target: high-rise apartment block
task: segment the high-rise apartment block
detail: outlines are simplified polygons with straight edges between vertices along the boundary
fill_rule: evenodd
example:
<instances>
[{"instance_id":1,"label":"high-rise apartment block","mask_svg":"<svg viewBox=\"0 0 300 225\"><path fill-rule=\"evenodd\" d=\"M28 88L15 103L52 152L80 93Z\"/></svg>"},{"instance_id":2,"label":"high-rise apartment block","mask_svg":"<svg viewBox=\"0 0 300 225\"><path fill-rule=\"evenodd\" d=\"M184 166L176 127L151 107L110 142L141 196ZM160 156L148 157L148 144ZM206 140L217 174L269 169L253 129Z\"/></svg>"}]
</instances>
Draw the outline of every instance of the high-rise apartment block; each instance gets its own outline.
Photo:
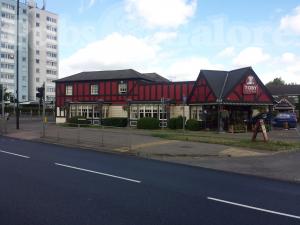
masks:
<instances>
[{"instance_id":1,"label":"high-rise apartment block","mask_svg":"<svg viewBox=\"0 0 300 225\"><path fill-rule=\"evenodd\" d=\"M8 91L15 94L16 90L16 74L17 66L16 68L17 34L17 2L14 0L0 0L0 11L1 15L0 19L1 24L0 33L0 41L1 45L0 52L1 57L0 76L1 77L0 81ZM28 69L28 8L26 4L22 3L21 2L19 12L20 12L19 35L19 101L28 101L28 88L29 84Z\"/></svg>"},{"instance_id":2,"label":"high-rise apartment block","mask_svg":"<svg viewBox=\"0 0 300 225\"><path fill-rule=\"evenodd\" d=\"M44 7L38 8L34 0L28 1L20 1L19 16L19 102L36 101L36 92L37 88L42 86L45 81L46 87L46 101L53 101L55 97L55 85L52 81L58 78L58 17L56 14L46 11ZM16 88L17 82L16 72L17 32L17 0L0 0L1 25L0 32L0 60L1 64L0 69L0 83L10 92L16 96Z\"/></svg>"},{"instance_id":3,"label":"high-rise apartment block","mask_svg":"<svg viewBox=\"0 0 300 225\"><path fill-rule=\"evenodd\" d=\"M52 82L58 78L58 17L56 14L46 11L44 8L40 9L36 7L34 1L29 2L29 30L30 28L29 36L29 100L35 100L36 90L43 85L44 81L46 85L45 89L46 95L46 101L53 101L55 97L55 84L56 83Z\"/></svg>"}]
</instances>

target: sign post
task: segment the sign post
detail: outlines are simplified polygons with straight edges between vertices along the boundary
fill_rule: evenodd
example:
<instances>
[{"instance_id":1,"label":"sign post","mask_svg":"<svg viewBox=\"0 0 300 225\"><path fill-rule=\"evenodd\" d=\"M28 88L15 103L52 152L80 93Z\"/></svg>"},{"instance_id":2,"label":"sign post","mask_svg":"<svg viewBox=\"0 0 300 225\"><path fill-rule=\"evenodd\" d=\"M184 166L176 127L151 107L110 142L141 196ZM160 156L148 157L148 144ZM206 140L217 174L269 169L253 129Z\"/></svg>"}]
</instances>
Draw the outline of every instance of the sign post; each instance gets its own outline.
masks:
<instances>
[{"instance_id":1,"label":"sign post","mask_svg":"<svg viewBox=\"0 0 300 225\"><path fill-rule=\"evenodd\" d=\"M187 97L185 96L183 96L183 132L185 132L185 124L186 120L185 115L185 106L187 102Z\"/></svg>"}]
</instances>

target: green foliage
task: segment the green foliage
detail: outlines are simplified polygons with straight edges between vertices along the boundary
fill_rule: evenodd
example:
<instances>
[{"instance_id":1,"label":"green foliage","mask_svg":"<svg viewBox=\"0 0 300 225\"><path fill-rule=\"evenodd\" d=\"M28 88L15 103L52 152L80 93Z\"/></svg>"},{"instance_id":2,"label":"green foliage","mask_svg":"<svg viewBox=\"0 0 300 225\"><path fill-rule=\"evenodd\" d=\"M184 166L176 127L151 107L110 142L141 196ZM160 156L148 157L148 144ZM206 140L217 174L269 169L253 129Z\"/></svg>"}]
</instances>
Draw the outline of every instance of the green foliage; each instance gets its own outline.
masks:
<instances>
[{"instance_id":1,"label":"green foliage","mask_svg":"<svg viewBox=\"0 0 300 225\"><path fill-rule=\"evenodd\" d=\"M90 120L89 122L86 118L78 116L76 117L69 118L67 122L71 124L76 124L85 125L90 124Z\"/></svg>"},{"instance_id":2,"label":"green foliage","mask_svg":"<svg viewBox=\"0 0 300 225\"><path fill-rule=\"evenodd\" d=\"M280 76L279 78L275 78L274 80L267 83L266 86L275 85L285 85L286 83Z\"/></svg>"},{"instance_id":3,"label":"green foliage","mask_svg":"<svg viewBox=\"0 0 300 225\"><path fill-rule=\"evenodd\" d=\"M142 118L138 120L137 124L137 128L140 129L151 129L149 130L155 129L159 129L159 120L155 118L151 118L145 117L146 118Z\"/></svg>"},{"instance_id":4,"label":"green foliage","mask_svg":"<svg viewBox=\"0 0 300 225\"><path fill-rule=\"evenodd\" d=\"M119 118L115 117L117 118L106 118L102 120L102 124L105 126L120 127L126 127L128 122L127 118Z\"/></svg>"},{"instance_id":5,"label":"green foliage","mask_svg":"<svg viewBox=\"0 0 300 225\"><path fill-rule=\"evenodd\" d=\"M201 125L200 121L194 120L195 119L191 119L187 121L186 124L186 129L193 131L197 131L201 130Z\"/></svg>"},{"instance_id":6,"label":"green foliage","mask_svg":"<svg viewBox=\"0 0 300 225\"><path fill-rule=\"evenodd\" d=\"M176 118L171 118L168 123L168 128L171 129L182 129L183 127L183 118L184 117L180 116Z\"/></svg>"}]
</instances>

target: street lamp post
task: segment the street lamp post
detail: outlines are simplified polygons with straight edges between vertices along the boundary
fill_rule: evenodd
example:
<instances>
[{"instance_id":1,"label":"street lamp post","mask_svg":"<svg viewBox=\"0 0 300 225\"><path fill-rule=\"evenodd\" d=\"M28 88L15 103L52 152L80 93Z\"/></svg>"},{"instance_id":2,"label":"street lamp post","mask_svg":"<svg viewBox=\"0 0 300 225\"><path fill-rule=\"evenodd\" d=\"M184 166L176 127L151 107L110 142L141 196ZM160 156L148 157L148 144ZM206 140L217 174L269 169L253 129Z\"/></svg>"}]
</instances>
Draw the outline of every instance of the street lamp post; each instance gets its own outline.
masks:
<instances>
[{"instance_id":1,"label":"street lamp post","mask_svg":"<svg viewBox=\"0 0 300 225\"><path fill-rule=\"evenodd\" d=\"M19 10L20 4L19 0L17 0L17 21L16 25L17 31L17 36L16 53L16 104L17 102L16 111L16 129L20 130L20 121L19 102L19 16L20 18L19 13L20 15Z\"/></svg>"}]
</instances>

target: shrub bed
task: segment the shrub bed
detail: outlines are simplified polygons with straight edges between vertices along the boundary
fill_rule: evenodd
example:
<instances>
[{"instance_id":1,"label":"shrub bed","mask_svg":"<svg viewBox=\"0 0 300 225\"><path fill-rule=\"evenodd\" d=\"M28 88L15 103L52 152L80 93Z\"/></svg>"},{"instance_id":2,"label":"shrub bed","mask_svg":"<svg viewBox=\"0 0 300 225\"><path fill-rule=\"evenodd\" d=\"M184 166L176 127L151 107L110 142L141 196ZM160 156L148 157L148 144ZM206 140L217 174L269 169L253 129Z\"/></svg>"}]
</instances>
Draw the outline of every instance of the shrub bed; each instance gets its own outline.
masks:
<instances>
[{"instance_id":1,"label":"shrub bed","mask_svg":"<svg viewBox=\"0 0 300 225\"><path fill-rule=\"evenodd\" d=\"M195 119L191 119L187 121L186 124L186 129L193 131L197 131L201 130L201 125L200 121L194 120Z\"/></svg>"},{"instance_id":2,"label":"shrub bed","mask_svg":"<svg viewBox=\"0 0 300 225\"><path fill-rule=\"evenodd\" d=\"M102 119L102 125L105 126L120 127L126 127L128 122L127 118L104 118L106 119Z\"/></svg>"},{"instance_id":3,"label":"shrub bed","mask_svg":"<svg viewBox=\"0 0 300 225\"><path fill-rule=\"evenodd\" d=\"M137 128L140 129L159 129L159 120L155 118L142 118L138 120L137 124Z\"/></svg>"},{"instance_id":4,"label":"shrub bed","mask_svg":"<svg viewBox=\"0 0 300 225\"><path fill-rule=\"evenodd\" d=\"M72 117L67 120L67 124L68 123L71 125L78 124L82 125L86 125L90 124L90 121L83 117L78 116L76 117Z\"/></svg>"},{"instance_id":5,"label":"shrub bed","mask_svg":"<svg viewBox=\"0 0 300 225\"><path fill-rule=\"evenodd\" d=\"M168 128L171 129L182 129L183 127L183 118L184 117L180 116L176 118L171 118L168 123Z\"/></svg>"}]
</instances>

